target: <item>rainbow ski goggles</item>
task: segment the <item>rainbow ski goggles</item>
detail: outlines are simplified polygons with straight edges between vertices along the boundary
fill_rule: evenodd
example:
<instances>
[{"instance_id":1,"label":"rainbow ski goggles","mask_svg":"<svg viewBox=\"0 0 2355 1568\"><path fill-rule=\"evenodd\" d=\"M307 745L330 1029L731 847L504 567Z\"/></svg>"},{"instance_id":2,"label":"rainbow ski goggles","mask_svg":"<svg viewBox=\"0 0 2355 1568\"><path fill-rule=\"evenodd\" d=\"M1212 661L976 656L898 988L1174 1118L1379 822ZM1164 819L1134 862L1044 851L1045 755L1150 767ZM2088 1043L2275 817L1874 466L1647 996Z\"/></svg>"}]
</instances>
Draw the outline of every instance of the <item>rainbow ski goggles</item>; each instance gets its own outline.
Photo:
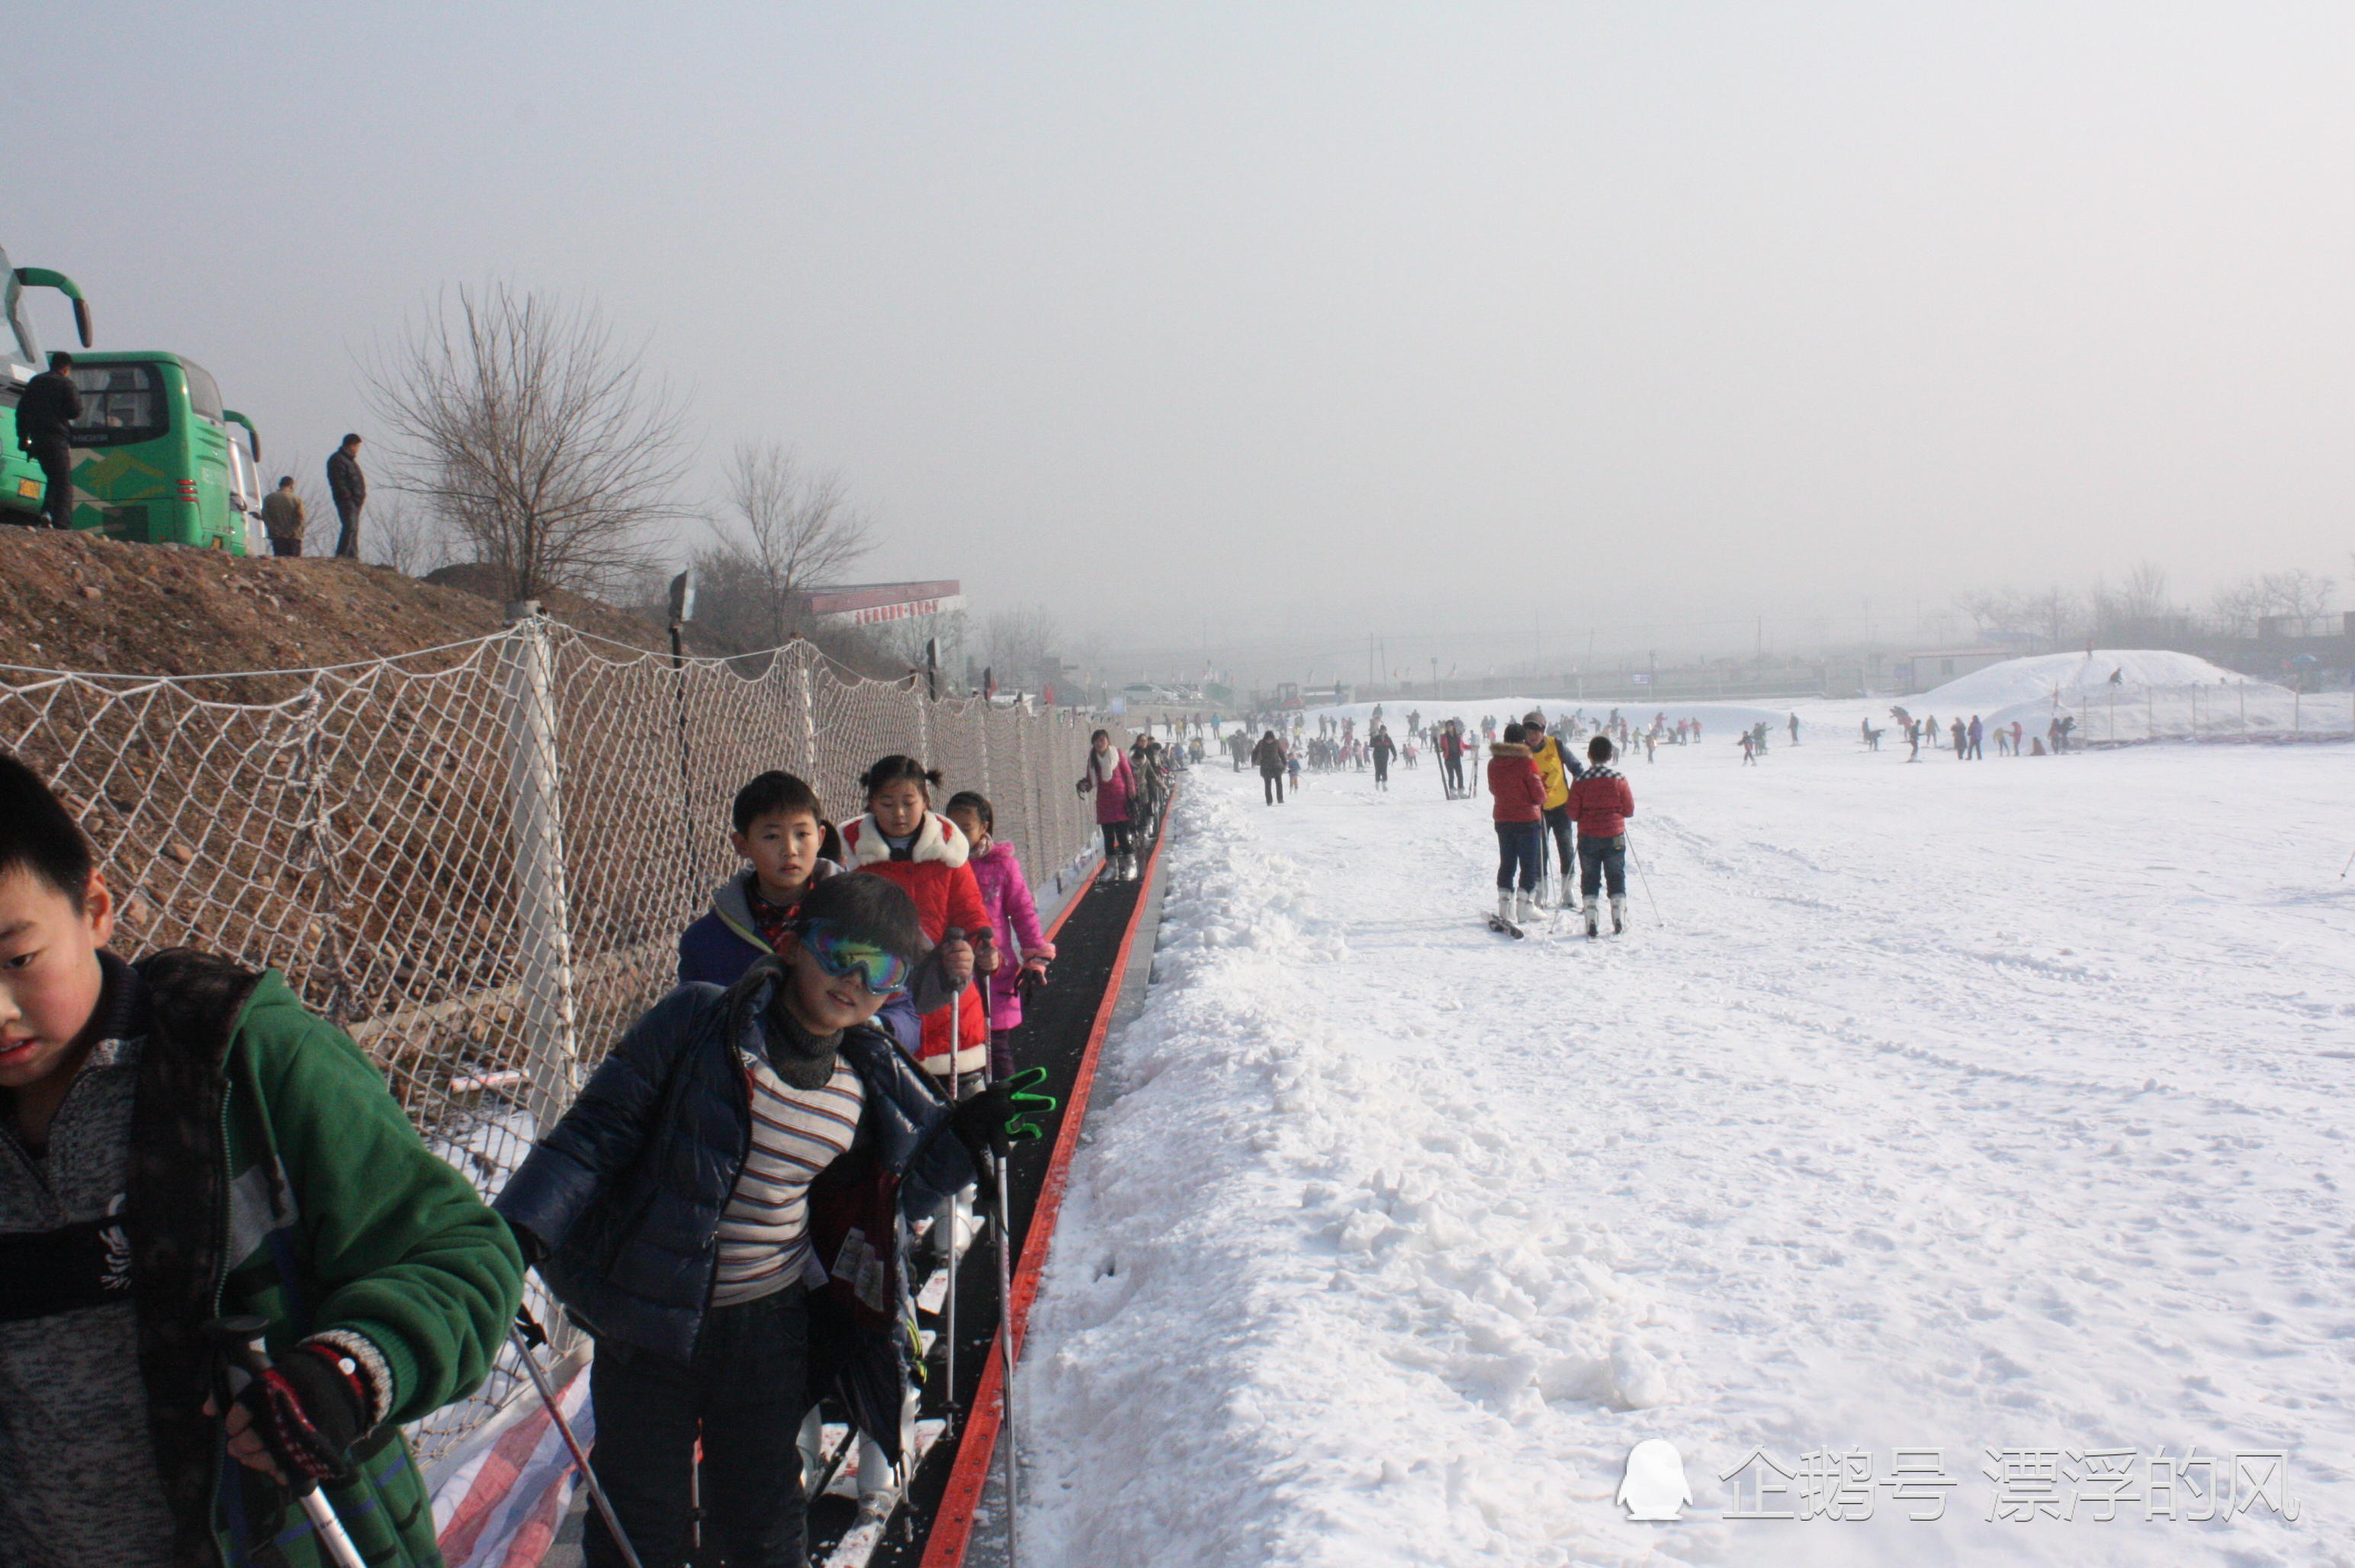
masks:
<instances>
[{"instance_id":1,"label":"rainbow ski goggles","mask_svg":"<svg viewBox=\"0 0 2355 1568\"><path fill-rule=\"evenodd\" d=\"M856 973L869 994L888 997L907 990L911 965L901 956L876 944L848 935L830 921L812 920L800 932L800 943L827 976L841 979Z\"/></svg>"}]
</instances>

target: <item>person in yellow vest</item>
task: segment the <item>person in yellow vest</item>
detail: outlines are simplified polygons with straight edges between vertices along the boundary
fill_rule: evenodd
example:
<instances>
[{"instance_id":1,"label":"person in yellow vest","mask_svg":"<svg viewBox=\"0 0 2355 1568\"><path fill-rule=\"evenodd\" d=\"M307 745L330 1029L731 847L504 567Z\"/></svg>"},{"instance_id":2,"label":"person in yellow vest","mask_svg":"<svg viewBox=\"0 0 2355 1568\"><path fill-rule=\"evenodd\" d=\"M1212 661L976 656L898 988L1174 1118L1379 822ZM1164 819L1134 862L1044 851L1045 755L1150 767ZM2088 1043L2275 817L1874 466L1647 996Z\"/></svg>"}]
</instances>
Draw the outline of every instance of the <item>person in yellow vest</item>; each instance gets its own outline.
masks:
<instances>
[{"instance_id":1,"label":"person in yellow vest","mask_svg":"<svg viewBox=\"0 0 2355 1568\"><path fill-rule=\"evenodd\" d=\"M1576 866L1572 813L1569 806L1571 783L1584 773L1582 765L1563 752L1558 739L1547 732L1542 710L1533 709L1523 720L1529 745L1544 790L1542 816L1553 838L1560 878L1558 901L1566 907L1571 897L1569 870Z\"/></svg>"}]
</instances>

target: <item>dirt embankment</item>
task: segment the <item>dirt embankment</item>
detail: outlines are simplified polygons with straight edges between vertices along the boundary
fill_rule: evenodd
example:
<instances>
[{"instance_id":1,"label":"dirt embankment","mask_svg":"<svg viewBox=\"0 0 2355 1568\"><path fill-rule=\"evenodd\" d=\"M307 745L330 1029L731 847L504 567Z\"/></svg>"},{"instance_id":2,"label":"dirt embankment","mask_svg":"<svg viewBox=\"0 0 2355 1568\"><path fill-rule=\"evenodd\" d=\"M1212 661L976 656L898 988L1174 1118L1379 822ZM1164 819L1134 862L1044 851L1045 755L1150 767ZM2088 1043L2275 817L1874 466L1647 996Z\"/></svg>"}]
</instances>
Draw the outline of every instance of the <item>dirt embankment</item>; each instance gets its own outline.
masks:
<instances>
[{"instance_id":1,"label":"dirt embankment","mask_svg":"<svg viewBox=\"0 0 2355 1568\"><path fill-rule=\"evenodd\" d=\"M504 625L504 605L489 597L491 574L480 568L451 572L456 583L420 581L387 568L333 559L237 559L218 551L113 541L91 534L0 528L0 662L53 669L173 675L306 668L363 661L479 637ZM597 601L556 592L543 600L549 614L578 629L643 649L667 649L665 629Z\"/></svg>"}]
</instances>

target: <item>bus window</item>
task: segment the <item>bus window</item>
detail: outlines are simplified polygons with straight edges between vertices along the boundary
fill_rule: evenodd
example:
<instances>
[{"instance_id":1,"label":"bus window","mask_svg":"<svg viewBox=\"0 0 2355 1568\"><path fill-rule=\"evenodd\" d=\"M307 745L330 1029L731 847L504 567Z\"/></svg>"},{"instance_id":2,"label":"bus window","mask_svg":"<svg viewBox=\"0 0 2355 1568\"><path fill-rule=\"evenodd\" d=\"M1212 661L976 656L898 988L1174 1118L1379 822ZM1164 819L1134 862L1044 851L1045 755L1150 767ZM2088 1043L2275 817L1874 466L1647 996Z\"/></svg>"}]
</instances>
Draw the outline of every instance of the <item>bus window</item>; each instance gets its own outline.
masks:
<instances>
[{"instance_id":1,"label":"bus window","mask_svg":"<svg viewBox=\"0 0 2355 1568\"><path fill-rule=\"evenodd\" d=\"M81 447L122 445L154 440L168 433L170 422L165 401L161 376L154 367L137 364L76 366L71 377L83 396L84 414L73 424L72 444Z\"/></svg>"},{"instance_id":2,"label":"bus window","mask_svg":"<svg viewBox=\"0 0 2355 1568\"><path fill-rule=\"evenodd\" d=\"M224 403L217 383L210 374L193 362L182 357L179 362L186 383L190 403L194 411L211 420L217 423L223 422Z\"/></svg>"}]
</instances>

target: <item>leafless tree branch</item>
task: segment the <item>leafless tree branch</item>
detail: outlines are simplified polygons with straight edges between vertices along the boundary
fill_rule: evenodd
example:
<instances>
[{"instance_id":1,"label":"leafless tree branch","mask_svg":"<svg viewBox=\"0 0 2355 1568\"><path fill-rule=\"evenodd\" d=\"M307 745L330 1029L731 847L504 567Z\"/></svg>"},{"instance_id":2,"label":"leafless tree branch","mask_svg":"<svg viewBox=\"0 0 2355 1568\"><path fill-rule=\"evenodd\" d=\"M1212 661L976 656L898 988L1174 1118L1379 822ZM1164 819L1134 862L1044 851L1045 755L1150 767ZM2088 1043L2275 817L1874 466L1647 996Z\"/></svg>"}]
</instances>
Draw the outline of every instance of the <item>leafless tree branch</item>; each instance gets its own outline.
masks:
<instances>
[{"instance_id":1,"label":"leafless tree branch","mask_svg":"<svg viewBox=\"0 0 2355 1568\"><path fill-rule=\"evenodd\" d=\"M391 486L418 497L485 562L502 571L511 598L533 598L552 588L597 592L644 567L655 527L684 515L675 499L686 460L683 408L644 369L642 350L617 344L612 327L594 306L566 306L537 293L496 283L442 295L390 351L365 368L370 406L396 458Z\"/></svg>"}]
</instances>

